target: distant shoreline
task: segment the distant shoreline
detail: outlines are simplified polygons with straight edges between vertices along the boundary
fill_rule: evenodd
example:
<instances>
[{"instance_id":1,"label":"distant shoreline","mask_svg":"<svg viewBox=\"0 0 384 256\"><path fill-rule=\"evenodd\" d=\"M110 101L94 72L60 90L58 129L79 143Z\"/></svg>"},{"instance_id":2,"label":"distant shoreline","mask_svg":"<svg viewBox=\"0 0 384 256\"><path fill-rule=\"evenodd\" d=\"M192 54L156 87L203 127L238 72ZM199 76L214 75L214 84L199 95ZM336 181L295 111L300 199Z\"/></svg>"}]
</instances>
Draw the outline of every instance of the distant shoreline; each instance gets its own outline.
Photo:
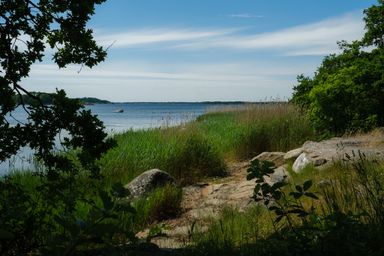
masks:
<instances>
[{"instance_id":1,"label":"distant shoreline","mask_svg":"<svg viewBox=\"0 0 384 256\"><path fill-rule=\"evenodd\" d=\"M141 101L139 102L108 102L111 104L207 104L218 105L245 104L282 104L289 103L286 101L179 101L173 101L157 102L145 101Z\"/></svg>"}]
</instances>

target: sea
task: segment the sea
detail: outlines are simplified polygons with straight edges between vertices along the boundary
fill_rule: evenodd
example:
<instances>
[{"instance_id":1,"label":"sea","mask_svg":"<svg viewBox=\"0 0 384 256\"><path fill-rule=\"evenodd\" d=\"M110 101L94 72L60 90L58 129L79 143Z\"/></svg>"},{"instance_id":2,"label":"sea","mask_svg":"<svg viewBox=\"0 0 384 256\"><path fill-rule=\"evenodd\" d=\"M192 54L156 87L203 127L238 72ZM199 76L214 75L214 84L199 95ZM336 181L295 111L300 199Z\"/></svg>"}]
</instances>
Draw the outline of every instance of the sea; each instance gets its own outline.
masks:
<instances>
[{"instance_id":1,"label":"sea","mask_svg":"<svg viewBox=\"0 0 384 256\"><path fill-rule=\"evenodd\" d=\"M89 110L101 120L104 124L106 132L111 135L129 130L149 129L153 128L174 126L195 120L199 116L210 111L215 111L219 109L239 107L245 103L239 102L204 102L200 103L178 102L161 103L153 102L143 102L141 103L118 103L102 104L86 105L85 108ZM37 168L33 157L33 152L30 148L26 147L19 150L18 154L5 161L0 163L0 176L16 170L27 170ZM7 119L12 124L27 122L27 114L22 107L18 107Z\"/></svg>"}]
</instances>

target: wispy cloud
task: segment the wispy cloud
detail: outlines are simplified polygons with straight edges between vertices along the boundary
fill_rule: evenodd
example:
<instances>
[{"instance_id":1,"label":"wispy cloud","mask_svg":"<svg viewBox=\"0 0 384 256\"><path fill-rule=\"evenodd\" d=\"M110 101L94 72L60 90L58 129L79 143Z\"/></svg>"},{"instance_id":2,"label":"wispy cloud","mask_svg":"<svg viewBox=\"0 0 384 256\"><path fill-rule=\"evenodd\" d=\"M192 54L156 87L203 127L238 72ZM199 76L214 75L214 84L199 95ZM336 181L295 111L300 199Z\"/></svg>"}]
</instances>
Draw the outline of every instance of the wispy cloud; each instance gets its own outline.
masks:
<instances>
[{"instance_id":1,"label":"wispy cloud","mask_svg":"<svg viewBox=\"0 0 384 256\"><path fill-rule=\"evenodd\" d=\"M289 96L291 92L290 87L285 84L293 85L297 74L312 70L308 65L300 64L288 67L283 63L274 63L266 61L252 62L229 62L171 63L157 64L133 61L125 61L118 63L104 63L92 69L84 68L78 73L80 67L74 66L59 70L54 64L39 64L33 66L25 88L32 90L53 92L56 88L65 88L72 97L92 96L117 101L177 101L184 100L188 101L201 100L261 100L269 96Z\"/></svg>"},{"instance_id":2,"label":"wispy cloud","mask_svg":"<svg viewBox=\"0 0 384 256\"><path fill-rule=\"evenodd\" d=\"M321 21L314 23L297 26L271 32L263 33L255 33L243 28L199 29L173 29L169 28L155 29L145 29L113 34L99 36L98 41L105 45L108 45L115 41L113 48L151 47L153 50L165 48L164 47L177 49L192 50L202 50L212 48L224 48L234 50L250 50L254 51L268 49L277 51L285 55L324 55L339 51L336 42L342 40L355 40L362 37L364 29L364 24L360 14L349 14ZM251 14L233 14L239 16L246 17Z\"/></svg>"},{"instance_id":3,"label":"wispy cloud","mask_svg":"<svg viewBox=\"0 0 384 256\"><path fill-rule=\"evenodd\" d=\"M265 17L262 15L258 15L246 13L241 13L239 14L232 14L228 15L228 17L233 18L240 18L247 19L257 18L261 18Z\"/></svg>"},{"instance_id":4,"label":"wispy cloud","mask_svg":"<svg viewBox=\"0 0 384 256\"><path fill-rule=\"evenodd\" d=\"M342 40L355 40L362 37L364 26L360 15L349 14L344 16L326 20L310 24L293 27L277 31L259 34L238 35L234 35L211 38L205 41L193 42L177 46L191 49L214 48L225 48L243 50L253 50L268 49L275 50L282 52L286 55L323 55L338 51L336 42Z\"/></svg>"},{"instance_id":5,"label":"wispy cloud","mask_svg":"<svg viewBox=\"0 0 384 256\"><path fill-rule=\"evenodd\" d=\"M113 47L121 48L136 47L150 44L171 43L179 43L185 41L190 41L203 40L209 38L216 38L225 35L232 34L234 31L234 29L203 30L189 29L180 29L160 28L158 29L150 29L134 30L121 33L112 34L106 35L99 35L97 38L100 43L106 45L113 43Z\"/></svg>"}]
</instances>

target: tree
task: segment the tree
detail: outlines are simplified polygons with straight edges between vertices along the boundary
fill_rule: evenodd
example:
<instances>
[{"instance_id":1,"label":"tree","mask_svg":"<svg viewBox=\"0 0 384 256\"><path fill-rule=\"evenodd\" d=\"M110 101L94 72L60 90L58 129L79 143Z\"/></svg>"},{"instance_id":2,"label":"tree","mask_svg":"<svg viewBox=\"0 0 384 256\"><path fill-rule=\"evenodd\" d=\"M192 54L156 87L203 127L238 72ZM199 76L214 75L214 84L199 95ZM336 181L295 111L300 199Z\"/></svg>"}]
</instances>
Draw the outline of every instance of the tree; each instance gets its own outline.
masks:
<instances>
[{"instance_id":1,"label":"tree","mask_svg":"<svg viewBox=\"0 0 384 256\"><path fill-rule=\"evenodd\" d=\"M8 0L0 2L0 63L2 68L0 78L0 131L3 136L0 141L0 162L17 152L20 147L28 144L42 153L51 150L54 136L61 129L66 129L67 123L75 120L63 120L64 114L69 118L70 113L63 113L70 109L57 109L60 105L50 108L42 105L33 107L25 111L29 113L31 124L26 126L18 125L12 128L4 117L18 106L12 97L16 94L22 99L23 92L31 97L36 98L19 84L21 79L28 76L32 64L43 60L46 44L57 51L53 54L53 59L61 68L71 63L82 64L91 67L104 60L106 54L105 50L97 45L92 35L92 30L86 28L86 23L94 12L95 5L104 2L104 0L81 1L43 0L38 2L30 0ZM54 117L62 119L63 123L53 122ZM45 134L35 134L40 130L47 130ZM74 107L71 110L73 116L78 109ZM39 140L29 141L34 138L39 138ZM58 97L57 101L64 100ZM60 97L66 95L59 93ZM39 118L43 120L33 120Z\"/></svg>"},{"instance_id":2,"label":"tree","mask_svg":"<svg viewBox=\"0 0 384 256\"><path fill-rule=\"evenodd\" d=\"M375 127L384 125L384 84L384 49L383 45L384 31L383 13L384 13L383 1L379 0L380 5L371 7L365 10L366 33L361 40L350 43L343 41L338 43L343 53L330 55L325 58L315 74L313 78L298 76L298 85L295 86L293 96L291 101L299 106L306 111L317 129L323 131L331 131L332 133L341 134L347 131L369 130ZM371 50L366 49L371 46Z\"/></svg>"},{"instance_id":3,"label":"tree","mask_svg":"<svg viewBox=\"0 0 384 256\"><path fill-rule=\"evenodd\" d=\"M96 44L90 29L85 26L94 12L96 4L100 4L106 0L5 0L0 3L0 162L5 160L16 153L20 148L27 145L34 150L36 159L44 165L43 170L35 171L31 179L38 179L37 184L26 188L11 176L1 177L0 182L0 255L25 255L37 250L41 252L45 251L49 254L72 254L79 244L103 242L107 231L109 239L114 235L110 232L119 232L121 236L128 233L118 226L111 224L118 217L116 201L110 196L124 196L124 191L119 185L110 192L104 191L100 185L102 176L97 161L103 153L114 145L114 141L106 136L103 123L88 111L84 110L79 101L67 98L65 92L61 90L52 95L52 105L46 106L39 96L28 91L20 85L21 79L27 77L33 64L44 60L46 46L54 49L53 60L60 68L70 64L78 64L92 67L105 59L107 51ZM28 114L28 123L12 126L7 119L20 104ZM55 148L55 139L65 130L69 135L61 139L63 150L58 152ZM24 100L23 93L34 100L34 104L26 106ZM78 209L80 204L86 213L79 213ZM132 210L128 206L119 209ZM105 221L110 224L105 228Z\"/></svg>"},{"instance_id":4,"label":"tree","mask_svg":"<svg viewBox=\"0 0 384 256\"><path fill-rule=\"evenodd\" d=\"M365 20L366 28L367 32L365 34L362 40L363 44L367 46L374 45L378 47L379 48L384 48L384 1L382 0L378 0L379 4L378 6L373 6L369 8L364 11L365 15L364 22Z\"/></svg>"}]
</instances>

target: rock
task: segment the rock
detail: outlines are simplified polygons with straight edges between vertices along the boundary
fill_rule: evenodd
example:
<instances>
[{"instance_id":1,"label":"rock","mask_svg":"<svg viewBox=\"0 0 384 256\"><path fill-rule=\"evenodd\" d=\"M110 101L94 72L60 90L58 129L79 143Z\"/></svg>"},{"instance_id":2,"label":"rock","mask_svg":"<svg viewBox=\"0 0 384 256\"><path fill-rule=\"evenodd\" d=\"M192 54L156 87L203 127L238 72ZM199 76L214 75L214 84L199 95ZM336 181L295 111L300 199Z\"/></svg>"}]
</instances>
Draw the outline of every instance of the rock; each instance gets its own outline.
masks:
<instances>
[{"instance_id":1,"label":"rock","mask_svg":"<svg viewBox=\"0 0 384 256\"><path fill-rule=\"evenodd\" d=\"M270 177L272 183L281 182L285 180L288 176L287 167L288 166L284 165L279 167L275 169L274 168L274 172Z\"/></svg>"},{"instance_id":2,"label":"rock","mask_svg":"<svg viewBox=\"0 0 384 256\"><path fill-rule=\"evenodd\" d=\"M294 172L298 173L308 165L313 163L309 157L308 157L306 153L301 153L303 154L300 154L298 158L297 158L293 164L292 169Z\"/></svg>"},{"instance_id":3,"label":"rock","mask_svg":"<svg viewBox=\"0 0 384 256\"><path fill-rule=\"evenodd\" d=\"M155 189L155 188L163 186L167 184L176 184L174 179L171 175L166 172L162 171L158 169L152 169L143 173L134 179L128 184L124 187L130 191L131 198L136 198L144 196Z\"/></svg>"},{"instance_id":4,"label":"rock","mask_svg":"<svg viewBox=\"0 0 384 256\"><path fill-rule=\"evenodd\" d=\"M287 152L284 156L285 157L283 157L285 161L291 161L291 160L293 161L297 159L303 152L304 151L303 148L298 148Z\"/></svg>"},{"instance_id":5,"label":"rock","mask_svg":"<svg viewBox=\"0 0 384 256\"><path fill-rule=\"evenodd\" d=\"M323 158L316 158L312 160L313 164L315 167L325 165L323 164L327 163L327 160Z\"/></svg>"},{"instance_id":6,"label":"rock","mask_svg":"<svg viewBox=\"0 0 384 256\"><path fill-rule=\"evenodd\" d=\"M285 153L281 152L264 152L260 154L252 159L251 161L257 159L260 161L268 161L274 163L276 167L283 165L285 163L284 158Z\"/></svg>"}]
</instances>

